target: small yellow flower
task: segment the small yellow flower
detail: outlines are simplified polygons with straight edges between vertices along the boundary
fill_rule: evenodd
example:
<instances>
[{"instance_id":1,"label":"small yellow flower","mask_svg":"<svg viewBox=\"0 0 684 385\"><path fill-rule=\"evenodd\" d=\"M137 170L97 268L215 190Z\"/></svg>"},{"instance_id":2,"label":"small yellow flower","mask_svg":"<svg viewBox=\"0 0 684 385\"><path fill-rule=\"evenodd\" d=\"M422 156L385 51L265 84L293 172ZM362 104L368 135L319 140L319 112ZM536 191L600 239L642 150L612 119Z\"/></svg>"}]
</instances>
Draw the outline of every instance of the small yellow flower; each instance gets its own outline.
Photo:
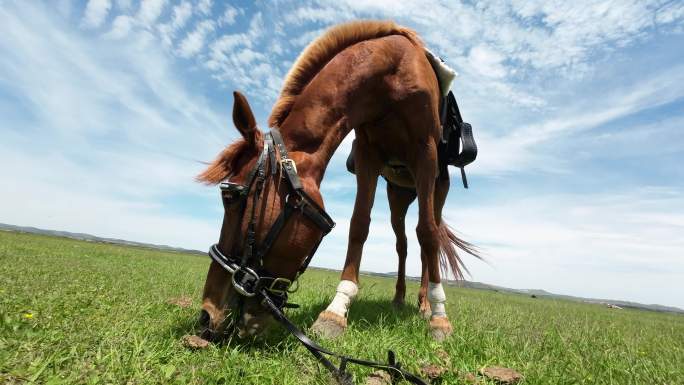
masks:
<instances>
[{"instance_id":1,"label":"small yellow flower","mask_svg":"<svg viewBox=\"0 0 684 385\"><path fill-rule=\"evenodd\" d=\"M33 316L35 316L31 313L24 313L23 316L25 319L33 319Z\"/></svg>"}]
</instances>

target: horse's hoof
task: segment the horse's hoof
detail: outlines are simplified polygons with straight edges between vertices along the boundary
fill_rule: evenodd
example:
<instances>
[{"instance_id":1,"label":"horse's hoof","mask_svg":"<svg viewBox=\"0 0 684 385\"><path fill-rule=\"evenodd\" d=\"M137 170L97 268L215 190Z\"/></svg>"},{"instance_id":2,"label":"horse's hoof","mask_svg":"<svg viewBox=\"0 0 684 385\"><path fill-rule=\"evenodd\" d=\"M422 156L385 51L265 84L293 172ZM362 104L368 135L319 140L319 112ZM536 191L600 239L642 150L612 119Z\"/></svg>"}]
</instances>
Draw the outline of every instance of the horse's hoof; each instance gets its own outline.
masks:
<instances>
[{"instance_id":1,"label":"horse's hoof","mask_svg":"<svg viewBox=\"0 0 684 385\"><path fill-rule=\"evenodd\" d=\"M447 317L443 317L432 317L430 320L430 324L431 334L434 340L438 342L442 342L447 338L453 333L453 329Z\"/></svg>"},{"instance_id":2,"label":"horse's hoof","mask_svg":"<svg viewBox=\"0 0 684 385\"><path fill-rule=\"evenodd\" d=\"M347 319L335 313L325 310L319 314L318 318L310 329L313 333L325 338L331 339L338 337L343 334L347 326Z\"/></svg>"}]
</instances>

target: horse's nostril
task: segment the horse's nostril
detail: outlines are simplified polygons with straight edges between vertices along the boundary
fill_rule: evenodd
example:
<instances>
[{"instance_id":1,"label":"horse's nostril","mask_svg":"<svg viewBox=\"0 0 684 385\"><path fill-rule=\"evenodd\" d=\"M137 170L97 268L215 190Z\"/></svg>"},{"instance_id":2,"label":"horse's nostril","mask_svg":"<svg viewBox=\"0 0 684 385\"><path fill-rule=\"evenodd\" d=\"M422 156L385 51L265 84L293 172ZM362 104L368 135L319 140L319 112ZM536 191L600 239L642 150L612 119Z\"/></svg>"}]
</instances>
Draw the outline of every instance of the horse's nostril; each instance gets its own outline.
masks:
<instances>
[{"instance_id":1,"label":"horse's nostril","mask_svg":"<svg viewBox=\"0 0 684 385\"><path fill-rule=\"evenodd\" d=\"M210 322L210 317L209 313L205 310L201 310L199 317L199 323L201 327L208 327Z\"/></svg>"}]
</instances>

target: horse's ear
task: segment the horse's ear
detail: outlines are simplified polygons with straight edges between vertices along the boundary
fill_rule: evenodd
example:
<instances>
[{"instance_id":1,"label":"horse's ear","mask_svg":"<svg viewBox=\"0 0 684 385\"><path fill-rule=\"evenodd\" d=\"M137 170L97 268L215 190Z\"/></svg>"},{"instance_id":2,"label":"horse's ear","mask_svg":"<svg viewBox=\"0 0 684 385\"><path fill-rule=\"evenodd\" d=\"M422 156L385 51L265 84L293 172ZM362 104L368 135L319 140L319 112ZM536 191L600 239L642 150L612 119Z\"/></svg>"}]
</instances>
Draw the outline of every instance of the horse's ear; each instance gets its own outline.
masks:
<instances>
[{"instance_id":1,"label":"horse's ear","mask_svg":"<svg viewBox=\"0 0 684 385\"><path fill-rule=\"evenodd\" d=\"M256 142L257 132L258 130L255 119L246 97L238 91L234 91L233 121L238 130L249 144L252 145Z\"/></svg>"}]
</instances>

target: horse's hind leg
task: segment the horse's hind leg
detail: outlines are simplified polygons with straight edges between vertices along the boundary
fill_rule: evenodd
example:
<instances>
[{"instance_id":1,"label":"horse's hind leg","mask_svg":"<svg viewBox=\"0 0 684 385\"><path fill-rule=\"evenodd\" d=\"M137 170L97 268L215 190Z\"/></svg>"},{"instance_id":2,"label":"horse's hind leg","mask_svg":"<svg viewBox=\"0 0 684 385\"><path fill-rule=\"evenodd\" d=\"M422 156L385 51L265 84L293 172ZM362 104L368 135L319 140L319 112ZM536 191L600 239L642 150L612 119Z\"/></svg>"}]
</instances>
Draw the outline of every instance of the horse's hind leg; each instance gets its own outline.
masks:
<instances>
[{"instance_id":1,"label":"horse's hind leg","mask_svg":"<svg viewBox=\"0 0 684 385\"><path fill-rule=\"evenodd\" d=\"M450 185L448 170L444 169L440 171L439 176L435 181L434 202L435 219L442 235L446 230L446 224L443 224L442 217L442 210L444 206ZM422 267L421 284L418 297L418 304L419 310L425 319L430 319L432 314L429 300L428 299L428 279L427 262L423 254L421 254ZM453 248L453 245L449 244L447 239L439 243L443 253L446 247Z\"/></svg>"},{"instance_id":2,"label":"horse's hind leg","mask_svg":"<svg viewBox=\"0 0 684 385\"><path fill-rule=\"evenodd\" d=\"M416 186L419 208L419 218L416 230L422 253L427 266L428 288L427 294L431 309L430 326L433 338L440 341L452 334L452 327L447 317L445 306L446 298L441 282L439 260L439 250L440 246L439 227L435 213L435 192L437 152L435 142L427 140L422 151L425 155L416 157L413 171L416 176Z\"/></svg>"},{"instance_id":3,"label":"horse's hind leg","mask_svg":"<svg viewBox=\"0 0 684 385\"><path fill-rule=\"evenodd\" d=\"M311 330L315 333L328 338L334 338L343 333L347 325L347 312L352 300L358 294L359 271L363 247L368 235L370 223L370 216L382 163L374 149L370 148L362 130L357 130L356 147L354 154L354 160L357 183L357 191L355 203L350 223L349 235L346 259L340 282L337 287L336 294L329 306L319 315Z\"/></svg>"},{"instance_id":4,"label":"horse's hind leg","mask_svg":"<svg viewBox=\"0 0 684 385\"><path fill-rule=\"evenodd\" d=\"M389 182L387 184L387 193L391 215L391 224L396 237L396 249L399 260L399 264L395 295L392 303L397 307L403 306L405 301L406 286L405 281L405 267L407 255L407 240L405 230L405 217L409 206L416 199L416 192L412 189L399 187Z\"/></svg>"},{"instance_id":5,"label":"horse's hind leg","mask_svg":"<svg viewBox=\"0 0 684 385\"><path fill-rule=\"evenodd\" d=\"M409 159L408 166L414 177L416 187L419 209L419 215L416 233L421 249L421 255L426 266L428 282L427 295L431 310L430 326L433 338L440 341L449 336L453 330L446 313L446 296L441 283L439 258L440 244L440 229L436 209L444 203L435 201L440 198L435 195L438 173L437 147L439 120L435 109L432 113L425 114L419 113L413 108L413 114L408 110L402 116L408 125L413 127L418 137ZM413 106L420 105L423 101L419 99ZM421 129L426 131L421 136Z\"/></svg>"}]
</instances>

